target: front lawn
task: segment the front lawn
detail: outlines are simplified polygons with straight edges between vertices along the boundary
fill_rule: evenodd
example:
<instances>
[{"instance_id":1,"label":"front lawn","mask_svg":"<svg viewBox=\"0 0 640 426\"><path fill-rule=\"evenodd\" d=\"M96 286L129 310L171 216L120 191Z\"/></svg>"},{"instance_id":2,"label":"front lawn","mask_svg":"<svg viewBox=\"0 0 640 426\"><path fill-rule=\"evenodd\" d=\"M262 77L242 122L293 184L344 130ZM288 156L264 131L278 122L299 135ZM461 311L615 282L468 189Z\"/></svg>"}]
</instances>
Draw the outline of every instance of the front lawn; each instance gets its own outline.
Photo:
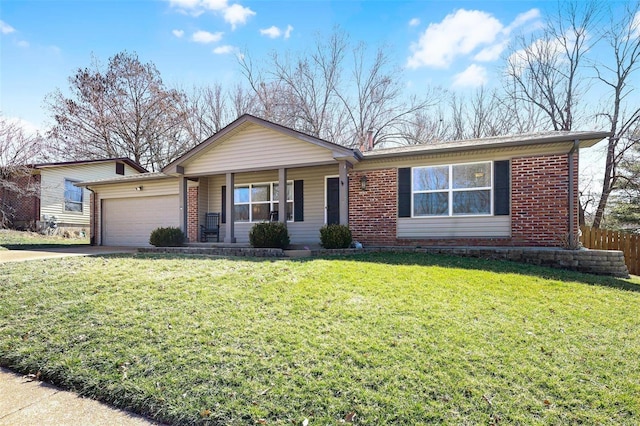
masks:
<instances>
[{"instance_id":1,"label":"front lawn","mask_svg":"<svg viewBox=\"0 0 640 426\"><path fill-rule=\"evenodd\" d=\"M149 255L70 258L0 265L0 364L27 373L39 373L41 378L78 392L173 424L290 425L326 425L350 422L369 425L424 424L637 424L640 417L640 281L605 278L508 263L419 254L377 254L341 258L296 260L248 260Z\"/></svg>"},{"instance_id":2,"label":"front lawn","mask_svg":"<svg viewBox=\"0 0 640 426\"><path fill-rule=\"evenodd\" d=\"M13 249L28 249L46 247L50 247L89 244L89 238L66 238L62 236L54 235L45 235L35 232L8 230L10 229L0 229L0 250Z\"/></svg>"}]
</instances>

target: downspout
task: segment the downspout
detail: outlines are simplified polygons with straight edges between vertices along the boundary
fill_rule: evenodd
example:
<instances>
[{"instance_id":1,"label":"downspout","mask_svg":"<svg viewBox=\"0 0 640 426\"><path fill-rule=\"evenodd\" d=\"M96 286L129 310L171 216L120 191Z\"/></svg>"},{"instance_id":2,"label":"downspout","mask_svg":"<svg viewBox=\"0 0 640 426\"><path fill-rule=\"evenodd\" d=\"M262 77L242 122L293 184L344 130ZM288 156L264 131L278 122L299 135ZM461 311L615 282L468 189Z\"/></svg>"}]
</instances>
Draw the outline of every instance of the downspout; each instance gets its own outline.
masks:
<instances>
[{"instance_id":1,"label":"downspout","mask_svg":"<svg viewBox=\"0 0 640 426\"><path fill-rule=\"evenodd\" d=\"M97 234L96 232L97 226L95 218L97 217L96 207L97 203L97 194L94 190L87 186L86 189L93 195L92 200L92 204L90 208L90 245L93 246L97 245Z\"/></svg>"},{"instance_id":2,"label":"downspout","mask_svg":"<svg viewBox=\"0 0 640 426\"><path fill-rule=\"evenodd\" d=\"M575 195L574 186L575 182L574 175L575 170L574 161L574 154L579 150L580 139L575 139L572 147L568 154L569 168L569 219L568 217L569 222L568 227L569 231L568 248L574 249L577 244L577 234L574 228L574 219Z\"/></svg>"}]
</instances>

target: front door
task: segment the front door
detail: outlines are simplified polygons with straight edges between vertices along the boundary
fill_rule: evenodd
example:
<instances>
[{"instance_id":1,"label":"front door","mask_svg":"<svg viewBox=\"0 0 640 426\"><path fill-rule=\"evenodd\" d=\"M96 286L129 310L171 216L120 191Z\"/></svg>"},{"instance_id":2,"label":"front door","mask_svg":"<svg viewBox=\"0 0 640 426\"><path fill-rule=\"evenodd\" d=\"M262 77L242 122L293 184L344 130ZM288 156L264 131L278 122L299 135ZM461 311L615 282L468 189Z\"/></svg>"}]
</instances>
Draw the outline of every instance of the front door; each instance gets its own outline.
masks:
<instances>
[{"instance_id":1,"label":"front door","mask_svg":"<svg viewBox=\"0 0 640 426\"><path fill-rule=\"evenodd\" d=\"M332 177L326 179L326 224L340 224L339 185L339 177Z\"/></svg>"}]
</instances>

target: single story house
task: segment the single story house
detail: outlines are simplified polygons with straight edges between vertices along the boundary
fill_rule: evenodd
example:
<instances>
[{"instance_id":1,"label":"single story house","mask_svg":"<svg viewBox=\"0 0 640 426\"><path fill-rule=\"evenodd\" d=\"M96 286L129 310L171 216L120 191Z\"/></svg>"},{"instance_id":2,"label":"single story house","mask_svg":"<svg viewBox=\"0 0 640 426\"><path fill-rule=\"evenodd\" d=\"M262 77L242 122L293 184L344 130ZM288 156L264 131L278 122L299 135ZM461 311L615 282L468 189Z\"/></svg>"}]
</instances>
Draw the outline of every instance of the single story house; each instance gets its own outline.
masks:
<instances>
[{"instance_id":1,"label":"single story house","mask_svg":"<svg viewBox=\"0 0 640 426\"><path fill-rule=\"evenodd\" d=\"M80 184L95 195L92 232L98 245L148 246L150 231L161 226L181 227L191 242L199 241L199 229L207 212L221 213L220 241L226 243L247 242L250 228L257 222L269 220L277 210L277 220L286 222L293 245L318 245L319 229L326 224L338 223L348 225L355 240L370 246L469 246L537 246L562 247L578 235L578 149L590 147L609 135L604 132L556 132L498 137L370 150L350 149L250 115L244 115L165 167L161 172L87 181Z\"/></svg>"},{"instance_id":2,"label":"single story house","mask_svg":"<svg viewBox=\"0 0 640 426\"><path fill-rule=\"evenodd\" d=\"M54 223L59 228L79 232L84 230L88 234L90 223L90 190L75 185L83 181L124 176L129 176L148 172L143 167L128 158L114 158L108 159L33 164L28 166L29 173L16 179L16 185L35 187L36 194L28 196L21 196L17 193L6 193L4 199L15 209L14 226L26 228L42 228Z\"/></svg>"}]
</instances>

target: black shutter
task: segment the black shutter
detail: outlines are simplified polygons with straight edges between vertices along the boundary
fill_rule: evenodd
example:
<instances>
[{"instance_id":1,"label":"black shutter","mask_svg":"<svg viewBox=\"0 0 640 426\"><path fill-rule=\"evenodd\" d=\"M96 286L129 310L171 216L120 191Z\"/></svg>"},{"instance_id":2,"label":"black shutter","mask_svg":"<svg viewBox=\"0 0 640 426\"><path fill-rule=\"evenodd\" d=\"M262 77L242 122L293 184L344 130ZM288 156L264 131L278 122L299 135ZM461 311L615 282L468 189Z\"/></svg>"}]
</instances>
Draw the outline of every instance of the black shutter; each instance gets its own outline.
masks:
<instances>
[{"instance_id":1,"label":"black shutter","mask_svg":"<svg viewBox=\"0 0 640 426\"><path fill-rule=\"evenodd\" d=\"M411 168L398 168L398 217L411 217Z\"/></svg>"},{"instance_id":2,"label":"black shutter","mask_svg":"<svg viewBox=\"0 0 640 426\"><path fill-rule=\"evenodd\" d=\"M494 215L510 215L510 163L507 159L503 161L494 161Z\"/></svg>"},{"instance_id":3,"label":"black shutter","mask_svg":"<svg viewBox=\"0 0 640 426\"><path fill-rule=\"evenodd\" d=\"M222 200L222 204L221 202L222 207L221 216L221 223L226 223L226 186L223 185L221 188Z\"/></svg>"},{"instance_id":4,"label":"black shutter","mask_svg":"<svg viewBox=\"0 0 640 426\"><path fill-rule=\"evenodd\" d=\"M294 180L294 221L299 222L304 221L304 211L303 180Z\"/></svg>"}]
</instances>

